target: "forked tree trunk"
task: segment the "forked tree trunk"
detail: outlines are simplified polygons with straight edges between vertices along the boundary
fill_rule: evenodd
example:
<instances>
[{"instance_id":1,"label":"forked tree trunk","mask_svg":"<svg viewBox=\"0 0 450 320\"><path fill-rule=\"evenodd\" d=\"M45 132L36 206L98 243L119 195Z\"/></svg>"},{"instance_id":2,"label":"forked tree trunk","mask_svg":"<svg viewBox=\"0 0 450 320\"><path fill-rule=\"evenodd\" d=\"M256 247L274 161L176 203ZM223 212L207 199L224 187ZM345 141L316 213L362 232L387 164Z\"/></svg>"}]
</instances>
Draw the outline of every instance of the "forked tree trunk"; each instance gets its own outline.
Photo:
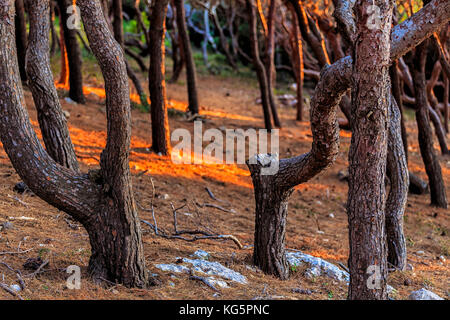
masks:
<instances>
[{"instance_id":1,"label":"forked tree trunk","mask_svg":"<svg viewBox=\"0 0 450 320\"><path fill-rule=\"evenodd\" d=\"M389 74L390 54L390 36L393 6L393 1L387 0L375 0L375 5L380 8L379 23L375 28L368 28L368 22L369 16L368 7L373 4L371 0L358 0L355 5L354 11L356 16L356 36L358 40L354 45L355 59L353 72L352 119L352 138L349 153L349 188L347 208L349 227L349 233L350 253L349 257L350 281L348 298L353 300L358 299L378 300L387 298L386 286L387 274L387 260L385 218L385 181L388 138L388 114L391 91Z\"/></svg>"},{"instance_id":2,"label":"forked tree trunk","mask_svg":"<svg viewBox=\"0 0 450 320\"><path fill-rule=\"evenodd\" d=\"M431 204L443 208L447 208L447 201L444 182L442 176L442 171L438 160L435 154L433 136L432 130L430 125L429 108L426 91L425 65L426 61L428 41L417 47L411 67L413 75L416 104L416 118L419 134L419 145L425 168L429 180Z\"/></svg>"},{"instance_id":3,"label":"forked tree trunk","mask_svg":"<svg viewBox=\"0 0 450 320\"><path fill-rule=\"evenodd\" d=\"M322 72L322 76L317 86L311 102L311 126L313 137L313 144L310 152L296 157L279 161L279 170L270 174L263 174L261 170L265 168L264 154L249 160L248 164L253 182L256 202L254 250L253 257L254 263L266 273L274 275L282 279L287 279L289 275L289 270L285 255L285 235L288 199L296 185L306 182L325 169L333 163L338 153L339 145L339 128L336 114L340 100L350 86L350 81L348 75L351 71L351 59L348 57L341 60Z\"/></svg>"},{"instance_id":4,"label":"forked tree trunk","mask_svg":"<svg viewBox=\"0 0 450 320\"><path fill-rule=\"evenodd\" d=\"M78 43L77 34L77 30L69 28L68 21L69 17L68 8L72 6L72 0L58 0L59 9L64 35L64 39L67 53L69 68L69 82L70 86L69 93L69 97L74 101L83 105L86 101L83 91L82 64L81 50Z\"/></svg>"},{"instance_id":5,"label":"forked tree trunk","mask_svg":"<svg viewBox=\"0 0 450 320\"><path fill-rule=\"evenodd\" d=\"M27 28L26 24L25 15L24 0L15 0L16 14L15 18L16 34L16 40L17 52L19 64L19 68L20 74L22 81L26 81L27 77L25 69L25 58L27 46Z\"/></svg>"},{"instance_id":6,"label":"forked tree trunk","mask_svg":"<svg viewBox=\"0 0 450 320\"><path fill-rule=\"evenodd\" d=\"M0 37L4 42L0 49L0 83L4 84L4 89L0 91L0 106L2 113L0 120L0 137L6 152L19 175L34 193L55 207L68 213L85 227L89 235L92 249L92 255L89 262L89 269L94 279L121 283L129 287L146 287L148 283L148 276L145 266L140 225L132 192L128 157L131 133L129 91L122 51L113 37L105 20L98 0L82 0L78 1L92 50L98 61L105 79L108 130L107 143L102 155L98 174L82 175L70 169L60 166L43 149L30 123L28 114L23 104L24 98L19 76L14 36L14 2L10 0L0 0Z\"/></svg>"},{"instance_id":7,"label":"forked tree trunk","mask_svg":"<svg viewBox=\"0 0 450 320\"><path fill-rule=\"evenodd\" d=\"M191 48L190 40L186 24L186 20L184 4L184 0L175 0L176 14L178 31L180 35L186 64L186 70L188 93L188 97L189 103L188 110L193 114L199 114L199 105L197 89L197 80L195 64Z\"/></svg>"},{"instance_id":8,"label":"forked tree trunk","mask_svg":"<svg viewBox=\"0 0 450 320\"><path fill-rule=\"evenodd\" d=\"M68 131L67 122L62 110L57 92L53 82L53 75L50 67L49 46L49 36L50 22L48 18L50 13L49 1L42 1L36 2L29 0L25 0L29 16L30 24L29 43L26 56L26 70L28 77L28 82L32 92L35 105L37 110L38 120L47 152L58 163L75 171L79 171L79 167L72 142Z\"/></svg>"},{"instance_id":9,"label":"forked tree trunk","mask_svg":"<svg viewBox=\"0 0 450 320\"><path fill-rule=\"evenodd\" d=\"M149 87L151 103L152 148L155 153L160 153L164 155L169 155L170 149L170 135L166 99L165 74L165 22L169 0L162 0L156 2L152 8L150 20L150 42L149 46L150 50L150 58Z\"/></svg>"},{"instance_id":10,"label":"forked tree trunk","mask_svg":"<svg viewBox=\"0 0 450 320\"><path fill-rule=\"evenodd\" d=\"M254 6L252 0L246 0L246 4L248 17L251 47L254 67L255 67L258 79L261 96L265 127L268 131L272 129L272 124L270 110L270 98L267 75L259 54L259 49L257 31L257 25L256 14Z\"/></svg>"}]
</instances>

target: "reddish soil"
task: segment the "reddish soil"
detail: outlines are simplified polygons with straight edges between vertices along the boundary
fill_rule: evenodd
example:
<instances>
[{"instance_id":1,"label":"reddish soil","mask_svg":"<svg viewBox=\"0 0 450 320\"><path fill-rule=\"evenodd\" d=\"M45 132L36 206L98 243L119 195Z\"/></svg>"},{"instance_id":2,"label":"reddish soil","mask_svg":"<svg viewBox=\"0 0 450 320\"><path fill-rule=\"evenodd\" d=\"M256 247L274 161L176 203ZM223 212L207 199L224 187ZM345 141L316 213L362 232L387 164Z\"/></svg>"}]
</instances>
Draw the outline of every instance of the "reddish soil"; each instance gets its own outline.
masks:
<instances>
[{"instance_id":1,"label":"reddish soil","mask_svg":"<svg viewBox=\"0 0 450 320\"><path fill-rule=\"evenodd\" d=\"M297 270L288 281L281 281L248 268L251 263L251 248L241 250L231 241L206 240L191 242L164 239L155 235L148 226L142 225L147 267L162 278L162 285L146 290L125 288L119 285L107 287L93 284L86 271L90 254L90 248L87 233L66 215L34 196L16 194L12 189L20 179L12 167L2 147L0 147L0 224L6 221L13 222L13 228L0 231L0 252L28 250L24 253L0 255L0 260L21 271L24 276L30 273L22 267L27 258L41 257L49 260L49 265L38 276L25 278L27 288L20 294L26 299L250 299L261 296L288 299L346 299L347 287L328 278L310 280L303 276L303 270ZM148 207L153 192L152 181L156 195L154 204L158 226L170 231L173 227L171 203L177 208L187 202L190 215L179 214L178 221L180 228L205 228L221 234L232 234L245 245L251 245L253 241L255 204L248 171L244 165L174 165L169 158L150 153L148 149L151 144L150 115L133 109L133 134L131 160L135 193L141 206ZM335 164L329 169L305 184L298 187L290 199L287 226L287 246L328 260L345 264L348 256L348 235L345 205L348 189L347 183L339 180L336 174L347 167L350 132L341 131L341 151ZM449 211L429 206L429 195L409 195L405 218L405 231L407 238L408 262L414 270L390 273L388 283L398 290L397 299L406 299L411 291L426 287L443 297L448 297L449 283ZM263 124L260 105L254 104L258 96L258 89L246 79L199 76L199 94L206 121L203 128L261 128ZM98 167L98 158L106 139L104 99L90 93L86 105L71 104L61 99L63 109L70 112L69 124L74 144L84 171ZM246 286L233 284L217 297L211 289L185 275L176 274L176 279L154 267L156 263L174 263L177 257L187 257L198 249L210 252L214 261L218 261L246 276L250 283ZM295 122L295 110L280 106L280 114L284 126L280 133L280 157L287 157L307 152L312 142L308 121ZM410 142L410 169L422 178L426 177L417 142L417 130L413 119L407 122ZM82 269L82 290L67 290L65 267L78 264ZM168 95L174 108L182 109L184 104L176 101L187 101L185 85L180 84L168 84ZM171 130L182 127L193 131L193 123L176 114L170 118ZM450 158L439 156L449 199L450 197ZM16 276L0 263L1 283L16 284ZM225 212L212 208L196 208L195 203L212 203L235 209L236 213ZM31 119L38 132L31 92L25 88L26 100ZM225 205L210 198L204 187L208 187L219 198L230 203ZM293 293L294 287L313 290L312 295ZM140 218L152 221L150 212L140 210ZM15 299L10 294L0 289L0 299ZM30 217L36 220L10 220L22 216ZM439 260L440 255L448 261ZM100 84L91 82L94 87Z\"/></svg>"}]
</instances>

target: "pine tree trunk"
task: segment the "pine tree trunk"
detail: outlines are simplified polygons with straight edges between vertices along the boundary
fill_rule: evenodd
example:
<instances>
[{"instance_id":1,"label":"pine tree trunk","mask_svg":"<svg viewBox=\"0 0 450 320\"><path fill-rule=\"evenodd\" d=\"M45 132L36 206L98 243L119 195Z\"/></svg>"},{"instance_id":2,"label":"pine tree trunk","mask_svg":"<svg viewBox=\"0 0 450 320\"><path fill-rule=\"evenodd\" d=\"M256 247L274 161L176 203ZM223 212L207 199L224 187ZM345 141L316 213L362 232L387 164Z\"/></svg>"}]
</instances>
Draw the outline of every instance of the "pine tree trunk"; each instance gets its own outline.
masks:
<instances>
[{"instance_id":1,"label":"pine tree trunk","mask_svg":"<svg viewBox=\"0 0 450 320\"><path fill-rule=\"evenodd\" d=\"M26 81L27 77L25 69L25 58L27 46L27 30L25 16L24 0L15 0L16 14L15 18L16 34L16 40L17 52L19 63L19 68L20 74L22 81Z\"/></svg>"},{"instance_id":2,"label":"pine tree trunk","mask_svg":"<svg viewBox=\"0 0 450 320\"><path fill-rule=\"evenodd\" d=\"M29 0L25 0L30 20L30 27L29 42L26 57L26 70L28 77L30 86L37 111L38 120L47 152L54 160L63 166L73 169L74 171L78 171L79 167L72 142L68 131L67 122L62 110L53 80L52 72L50 67L49 46L49 36L50 22L49 20L50 8L48 0L40 1L37 4Z\"/></svg>"},{"instance_id":3,"label":"pine tree trunk","mask_svg":"<svg viewBox=\"0 0 450 320\"><path fill-rule=\"evenodd\" d=\"M251 47L254 67L255 67L258 79L261 96L261 100L263 109L265 127L268 131L272 129L272 124L270 110L270 97L269 92L268 81L266 71L262 62L260 58L258 41L257 32L257 25L255 9L253 5L252 0L246 0L247 11L249 22Z\"/></svg>"},{"instance_id":4,"label":"pine tree trunk","mask_svg":"<svg viewBox=\"0 0 450 320\"><path fill-rule=\"evenodd\" d=\"M186 71L188 91L188 97L189 103L188 110L193 114L199 114L199 105L197 89L197 80L195 64L191 48L190 40L186 24L186 20L184 4L184 0L175 0L176 11L177 17L177 25L178 29L181 39L186 65Z\"/></svg>"},{"instance_id":5,"label":"pine tree trunk","mask_svg":"<svg viewBox=\"0 0 450 320\"><path fill-rule=\"evenodd\" d=\"M69 29L67 22L69 17L67 10L72 4L72 0L58 0L59 9L64 35L65 46L67 51L67 55L69 68L69 83L70 87L69 92L69 97L74 101L83 105L86 101L83 91L82 64L81 50L80 49L77 38L77 29Z\"/></svg>"},{"instance_id":6,"label":"pine tree trunk","mask_svg":"<svg viewBox=\"0 0 450 320\"><path fill-rule=\"evenodd\" d=\"M156 153L160 153L164 155L169 155L170 149L170 135L166 99L165 74L165 22L169 0L162 0L155 3L152 9L152 13L150 19L150 58L149 85L151 104L152 147L152 150Z\"/></svg>"},{"instance_id":7,"label":"pine tree trunk","mask_svg":"<svg viewBox=\"0 0 450 320\"><path fill-rule=\"evenodd\" d=\"M416 118L419 134L419 145L425 168L429 180L431 204L443 208L447 208L447 201L444 182L442 177L442 173L440 165L435 153L433 145L433 133L430 125L429 108L426 92L425 63L426 61L428 41L426 41L416 49L414 58L411 65L413 75L416 104Z\"/></svg>"},{"instance_id":8,"label":"pine tree trunk","mask_svg":"<svg viewBox=\"0 0 450 320\"><path fill-rule=\"evenodd\" d=\"M388 139L388 114L391 91L389 74L390 54L390 36L393 6L393 2L389 0L375 0L375 5L380 8L380 23L373 29L368 27L367 23L369 18L368 6L372 5L372 0L358 0L355 5L357 41L354 48L355 61L353 69L352 126L352 138L349 153L349 192L347 208L349 224L349 232L350 254L349 258L350 280L348 299L364 299L373 300L386 299L387 261L385 219L385 187L386 163Z\"/></svg>"}]
</instances>

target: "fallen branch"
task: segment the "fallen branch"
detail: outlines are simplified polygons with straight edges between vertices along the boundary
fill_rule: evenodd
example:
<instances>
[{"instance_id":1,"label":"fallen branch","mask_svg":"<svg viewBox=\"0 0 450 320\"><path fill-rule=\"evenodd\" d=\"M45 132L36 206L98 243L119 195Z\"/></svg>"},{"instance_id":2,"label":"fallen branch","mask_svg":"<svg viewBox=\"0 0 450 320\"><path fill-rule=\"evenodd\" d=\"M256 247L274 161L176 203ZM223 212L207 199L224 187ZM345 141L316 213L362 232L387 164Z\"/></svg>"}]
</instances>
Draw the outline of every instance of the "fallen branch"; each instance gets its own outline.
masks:
<instances>
[{"instance_id":1,"label":"fallen branch","mask_svg":"<svg viewBox=\"0 0 450 320\"><path fill-rule=\"evenodd\" d=\"M13 296L19 298L20 300L24 300L18 293L13 290L7 285L3 283L0 283L0 288L1 288Z\"/></svg>"},{"instance_id":2,"label":"fallen branch","mask_svg":"<svg viewBox=\"0 0 450 320\"><path fill-rule=\"evenodd\" d=\"M0 256L5 255L23 254L31 251L32 250L34 249L32 248L30 249L29 249L22 251L18 251L4 252L0 252Z\"/></svg>"}]
</instances>

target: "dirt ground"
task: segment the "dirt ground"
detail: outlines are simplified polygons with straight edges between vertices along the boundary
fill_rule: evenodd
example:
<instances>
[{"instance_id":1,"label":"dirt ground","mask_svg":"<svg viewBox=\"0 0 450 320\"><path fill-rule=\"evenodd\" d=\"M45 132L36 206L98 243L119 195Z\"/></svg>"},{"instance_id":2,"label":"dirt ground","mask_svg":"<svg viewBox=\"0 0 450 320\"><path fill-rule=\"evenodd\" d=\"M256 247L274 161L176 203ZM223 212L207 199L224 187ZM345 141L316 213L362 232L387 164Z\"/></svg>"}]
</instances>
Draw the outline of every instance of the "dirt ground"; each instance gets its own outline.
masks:
<instances>
[{"instance_id":1,"label":"dirt ground","mask_svg":"<svg viewBox=\"0 0 450 320\"><path fill-rule=\"evenodd\" d=\"M346 299L347 286L325 277L311 280L303 276L303 270L296 270L288 281L282 281L251 268L252 246L240 249L231 241L205 240L190 242L166 239L156 236L150 228L143 223L143 239L147 266L150 271L159 275L162 284L147 290L126 288L119 285L110 286L94 284L89 278L87 271L90 249L87 233L65 214L50 206L35 196L18 194L12 190L19 179L0 144L0 225L7 221L12 222L12 228L0 230L0 252L14 252L0 255L0 282L11 284L17 283L16 275L1 262L21 271L27 287L20 294L25 299L252 299L257 297L287 299ZM254 199L248 169L242 165L176 165L168 158L153 154L148 150L151 144L150 115L134 108L132 120L133 132L131 162L134 189L140 206L148 208L154 190L155 194L154 205L158 227L173 231L172 203L176 208L188 203L178 216L178 227L185 229L201 228L221 234L232 234L247 246L252 245L254 228ZM342 130L340 154L332 167L307 183L297 187L289 201L286 244L288 248L296 249L332 262L346 265L348 256L348 226L345 206L348 188L347 182L338 180L338 172L347 168L350 133ZM388 283L397 289L396 299L406 299L411 291L425 287L448 299L449 291L449 211L429 206L429 195L409 195L404 221L409 263L414 270L390 272ZM255 103L258 93L256 85L247 79L201 75L198 80L200 101L206 120L203 128L259 128L263 126L261 106ZM106 124L104 98L89 93L87 105L72 104L61 98L62 108L70 113L69 124L73 141L84 171L98 167L98 160L106 138ZM235 284L218 294L200 282L190 280L188 275L172 274L157 269L154 265L160 263L174 263L177 257L188 257L198 249L210 252L212 261L217 261L246 276L249 282L247 286ZM295 109L281 106L279 111L284 126L280 133L280 157L287 157L302 154L309 150L312 139L308 121L295 122ZM426 180L424 167L420 156L414 119L409 119L407 124L410 144L410 170ZM187 100L184 80L174 84L168 84L167 93L172 109L183 109ZM65 269L70 265L79 265L82 270L82 290L67 290ZM23 268L26 259L39 257L50 262L39 275L29 276L32 272ZM193 123L188 121L178 112L171 112L170 129L185 128L193 132ZM450 158L439 156L448 195L450 199ZM31 92L25 87L26 101L34 127L38 130ZM226 212L210 207L200 207L204 203L220 205L236 212ZM140 210L140 218L152 222L152 216L148 211ZM206 187L228 205L211 199L206 191ZM0 299L16 299L4 290L0 290ZM312 294L294 293L295 288L310 289ZM101 86L92 79L88 86ZM34 220L18 220L24 216Z\"/></svg>"}]
</instances>

